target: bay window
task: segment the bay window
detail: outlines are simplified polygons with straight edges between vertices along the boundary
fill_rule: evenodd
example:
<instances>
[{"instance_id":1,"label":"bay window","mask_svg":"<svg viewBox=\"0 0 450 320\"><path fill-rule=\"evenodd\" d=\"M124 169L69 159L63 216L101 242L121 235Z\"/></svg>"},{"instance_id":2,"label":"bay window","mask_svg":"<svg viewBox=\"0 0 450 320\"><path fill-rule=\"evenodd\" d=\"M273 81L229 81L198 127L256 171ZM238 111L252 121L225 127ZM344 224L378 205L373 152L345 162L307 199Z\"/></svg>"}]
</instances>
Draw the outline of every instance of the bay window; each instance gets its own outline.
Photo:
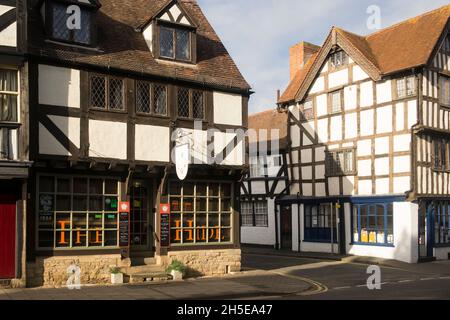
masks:
<instances>
[{"instance_id":1,"label":"bay window","mask_svg":"<svg viewBox=\"0 0 450 320\"><path fill-rule=\"evenodd\" d=\"M233 220L232 215L233 210L232 205L232 185L228 183L196 182L187 182L181 183L173 181L169 183L169 200L171 208L171 227L170 240L173 245L218 244L230 244L232 241L232 224Z\"/></svg>"}]
</instances>

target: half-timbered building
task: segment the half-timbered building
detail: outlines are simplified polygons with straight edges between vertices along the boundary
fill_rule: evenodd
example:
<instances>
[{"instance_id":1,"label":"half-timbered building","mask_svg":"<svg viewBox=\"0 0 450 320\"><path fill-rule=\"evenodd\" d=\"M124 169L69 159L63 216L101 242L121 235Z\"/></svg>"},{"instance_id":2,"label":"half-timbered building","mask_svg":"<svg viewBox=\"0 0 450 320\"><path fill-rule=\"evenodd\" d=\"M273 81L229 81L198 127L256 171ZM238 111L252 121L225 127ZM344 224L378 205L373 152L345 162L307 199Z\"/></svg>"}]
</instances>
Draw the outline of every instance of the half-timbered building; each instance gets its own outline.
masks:
<instances>
[{"instance_id":1,"label":"half-timbered building","mask_svg":"<svg viewBox=\"0 0 450 320\"><path fill-rule=\"evenodd\" d=\"M291 48L291 82L279 101L279 108L290 110L288 124L291 195L279 201L279 205L292 205L293 251L318 251L380 257L411 262L430 258L447 259L450 253L449 140L450 45L449 26L450 5L365 36L361 36L333 27L322 47L301 43Z\"/></svg>"},{"instance_id":2,"label":"half-timbered building","mask_svg":"<svg viewBox=\"0 0 450 320\"><path fill-rule=\"evenodd\" d=\"M24 286L25 282L25 241L27 185L30 164L28 150L28 69L24 57L24 44L25 36L24 21L26 9L23 1L5 0L0 2L0 258L0 285Z\"/></svg>"},{"instance_id":3,"label":"half-timbered building","mask_svg":"<svg viewBox=\"0 0 450 320\"><path fill-rule=\"evenodd\" d=\"M282 221L275 211L275 199L288 193L289 189L288 185L287 158L286 154L287 136L287 112L280 113L272 109L251 115L248 120L249 160L249 170L243 178L241 189L241 243L246 244L277 247L281 243L285 246L290 246L289 230L283 227L290 227L290 223L286 223L283 214Z\"/></svg>"},{"instance_id":4,"label":"half-timbered building","mask_svg":"<svg viewBox=\"0 0 450 320\"><path fill-rule=\"evenodd\" d=\"M124 273L138 272L143 280L152 278L151 272L161 272L174 259L186 264L190 273L197 275L223 274L240 270L239 207L239 184L241 173L245 166L245 143L243 135L234 132L246 130L248 100L251 92L249 87L195 0L72 0L32 1L28 5L28 29L30 128L30 157L34 163L29 185L30 198L28 212L28 272L30 284L59 285L67 282L67 268L73 264L81 270L81 283L109 281L109 266L125 267ZM173 157L175 146L189 144L191 163L187 178L182 181L176 176ZM120 201L130 201L129 233L121 229ZM160 214L160 204L170 204L170 220ZM67 28L71 24L76 25L76 17L81 17L81 24L76 28Z\"/></svg>"}]
</instances>

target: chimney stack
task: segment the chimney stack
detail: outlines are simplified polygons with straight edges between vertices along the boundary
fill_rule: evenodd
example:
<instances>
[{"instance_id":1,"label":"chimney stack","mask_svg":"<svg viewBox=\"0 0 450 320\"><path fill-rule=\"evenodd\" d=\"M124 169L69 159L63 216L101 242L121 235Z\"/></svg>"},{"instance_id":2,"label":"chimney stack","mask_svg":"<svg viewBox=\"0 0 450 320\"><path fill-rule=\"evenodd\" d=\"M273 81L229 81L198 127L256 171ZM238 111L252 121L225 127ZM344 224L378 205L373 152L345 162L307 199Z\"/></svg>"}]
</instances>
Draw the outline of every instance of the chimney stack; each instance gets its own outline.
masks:
<instances>
[{"instance_id":1,"label":"chimney stack","mask_svg":"<svg viewBox=\"0 0 450 320\"><path fill-rule=\"evenodd\" d=\"M304 67L313 54L319 51L321 47L307 42L303 41L295 45L290 48L290 81L295 77L296 73Z\"/></svg>"}]
</instances>

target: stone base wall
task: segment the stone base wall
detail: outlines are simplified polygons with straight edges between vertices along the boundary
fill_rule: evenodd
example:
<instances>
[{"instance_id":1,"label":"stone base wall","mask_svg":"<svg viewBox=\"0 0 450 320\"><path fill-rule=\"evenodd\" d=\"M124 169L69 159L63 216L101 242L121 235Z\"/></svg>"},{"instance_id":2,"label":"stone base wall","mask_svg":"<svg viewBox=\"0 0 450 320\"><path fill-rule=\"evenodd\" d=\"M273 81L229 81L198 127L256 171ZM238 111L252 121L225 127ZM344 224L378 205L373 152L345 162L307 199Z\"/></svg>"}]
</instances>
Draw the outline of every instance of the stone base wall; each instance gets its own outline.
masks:
<instances>
[{"instance_id":1,"label":"stone base wall","mask_svg":"<svg viewBox=\"0 0 450 320\"><path fill-rule=\"evenodd\" d=\"M241 269L241 249L230 249L228 250L212 250L208 251L204 250L196 251L170 251L166 259L162 259L162 264L169 265L173 260L177 260L185 264L188 268L187 276L217 276L224 275L231 272L239 272Z\"/></svg>"},{"instance_id":2,"label":"stone base wall","mask_svg":"<svg viewBox=\"0 0 450 320\"><path fill-rule=\"evenodd\" d=\"M60 287L65 286L70 276L70 267L75 266L80 268L80 273L81 284L106 284L111 283L110 276L110 268L114 266L122 266L121 255L102 255L82 256L46 257L37 257L35 262L27 264L27 286L32 287L40 286L53 287Z\"/></svg>"}]
</instances>

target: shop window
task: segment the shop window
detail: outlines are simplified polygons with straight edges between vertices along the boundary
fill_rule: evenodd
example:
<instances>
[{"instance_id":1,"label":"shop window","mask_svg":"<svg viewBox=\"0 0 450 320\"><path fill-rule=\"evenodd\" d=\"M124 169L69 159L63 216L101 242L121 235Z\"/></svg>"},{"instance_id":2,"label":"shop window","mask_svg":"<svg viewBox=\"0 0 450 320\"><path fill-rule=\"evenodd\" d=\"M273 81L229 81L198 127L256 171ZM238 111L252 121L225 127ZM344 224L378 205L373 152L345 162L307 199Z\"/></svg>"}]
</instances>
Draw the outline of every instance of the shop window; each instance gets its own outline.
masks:
<instances>
[{"instance_id":1,"label":"shop window","mask_svg":"<svg viewBox=\"0 0 450 320\"><path fill-rule=\"evenodd\" d=\"M361 244L384 245L393 245L394 241L393 232L393 203L382 203L378 204L355 204L353 211L353 242Z\"/></svg>"},{"instance_id":2,"label":"shop window","mask_svg":"<svg viewBox=\"0 0 450 320\"><path fill-rule=\"evenodd\" d=\"M171 244L176 245L215 244L230 244L232 241L232 200L231 185L226 183L187 182L183 183L174 182L170 182L169 189L169 199L171 207Z\"/></svg>"},{"instance_id":3,"label":"shop window","mask_svg":"<svg viewBox=\"0 0 450 320\"><path fill-rule=\"evenodd\" d=\"M94 247L117 247L118 243L118 181L113 179L78 177L67 177L39 176L38 183L38 248L47 248L84 249Z\"/></svg>"},{"instance_id":4,"label":"shop window","mask_svg":"<svg viewBox=\"0 0 450 320\"><path fill-rule=\"evenodd\" d=\"M450 202L433 202L434 210L434 218L433 216L434 224L434 243L437 245L450 245Z\"/></svg>"},{"instance_id":5,"label":"shop window","mask_svg":"<svg viewBox=\"0 0 450 320\"><path fill-rule=\"evenodd\" d=\"M337 238L336 219L336 213L333 217L331 213L336 211L333 205L329 203L313 205L305 205L304 210L304 240L311 242L322 242L331 243L332 228L333 230L333 240L335 243Z\"/></svg>"},{"instance_id":6,"label":"shop window","mask_svg":"<svg viewBox=\"0 0 450 320\"><path fill-rule=\"evenodd\" d=\"M90 75L90 106L91 108L107 110L114 111L121 111L125 110L124 87L124 80L120 78L113 77L101 75Z\"/></svg>"}]
</instances>

